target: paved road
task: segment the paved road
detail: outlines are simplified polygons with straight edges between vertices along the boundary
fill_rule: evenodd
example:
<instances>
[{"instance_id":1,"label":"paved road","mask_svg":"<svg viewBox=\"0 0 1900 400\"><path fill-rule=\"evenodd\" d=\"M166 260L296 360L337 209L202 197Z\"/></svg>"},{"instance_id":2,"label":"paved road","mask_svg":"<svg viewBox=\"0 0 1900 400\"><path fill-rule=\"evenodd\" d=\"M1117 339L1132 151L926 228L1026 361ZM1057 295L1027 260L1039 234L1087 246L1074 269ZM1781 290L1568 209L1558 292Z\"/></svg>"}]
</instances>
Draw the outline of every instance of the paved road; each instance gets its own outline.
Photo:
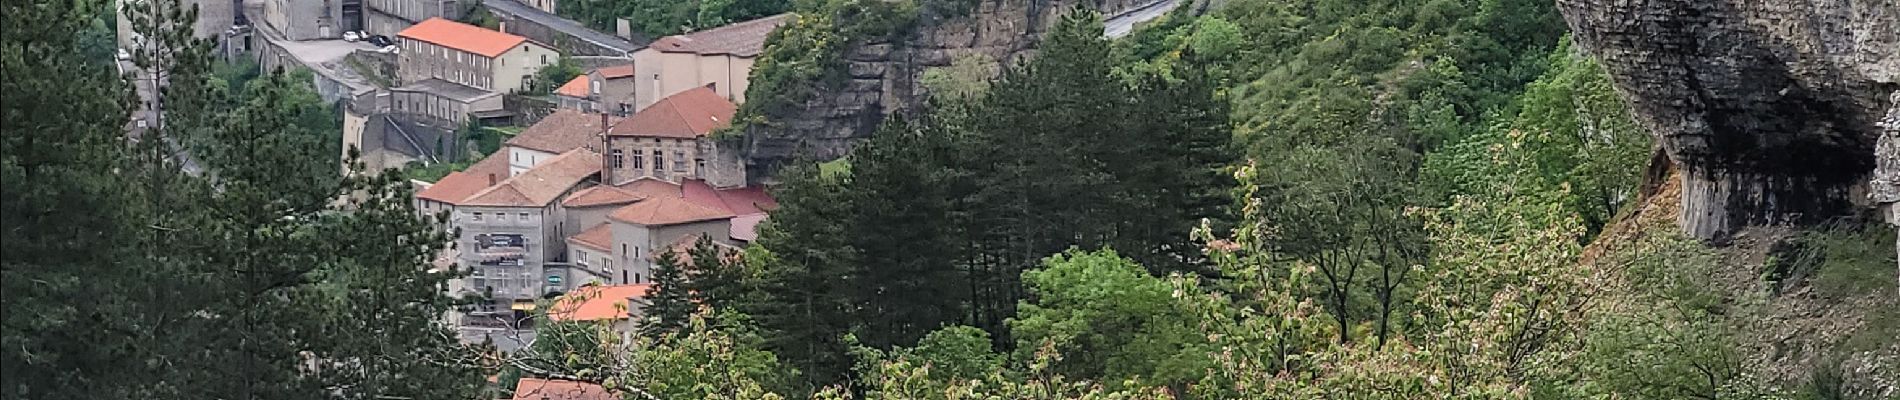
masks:
<instances>
[{"instance_id":1,"label":"paved road","mask_svg":"<svg viewBox=\"0 0 1900 400\"><path fill-rule=\"evenodd\" d=\"M1105 35L1109 38L1118 38L1131 33L1138 24L1158 18L1172 10L1180 4L1182 0L1160 0L1141 7L1108 17L1104 22L1105 28Z\"/></svg>"}]
</instances>

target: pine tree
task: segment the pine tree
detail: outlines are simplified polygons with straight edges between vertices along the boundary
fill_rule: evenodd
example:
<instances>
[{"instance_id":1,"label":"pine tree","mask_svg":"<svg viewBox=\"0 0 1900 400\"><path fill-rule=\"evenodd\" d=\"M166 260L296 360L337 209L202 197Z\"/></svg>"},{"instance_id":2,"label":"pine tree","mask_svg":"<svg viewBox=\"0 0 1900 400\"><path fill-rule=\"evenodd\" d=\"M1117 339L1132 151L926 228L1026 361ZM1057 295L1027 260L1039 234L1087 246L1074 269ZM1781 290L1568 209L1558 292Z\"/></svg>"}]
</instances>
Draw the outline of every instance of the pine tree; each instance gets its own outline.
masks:
<instances>
[{"instance_id":1,"label":"pine tree","mask_svg":"<svg viewBox=\"0 0 1900 400\"><path fill-rule=\"evenodd\" d=\"M1117 174L1125 188L1118 207L1129 212L1121 213L1114 247L1132 259L1159 272L1188 271L1211 273L1200 256L1203 247L1194 243L1189 234L1206 220L1218 231L1231 218L1232 196L1228 193L1236 183L1226 171L1237 159L1230 145L1229 103L1217 95L1218 85L1206 66L1188 49L1170 73L1173 79L1156 75L1141 76L1126 98L1131 99L1127 106L1126 148L1141 149L1137 154L1125 154L1129 168Z\"/></svg>"},{"instance_id":2,"label":"pine tree","mask_svg":"<svg viewBox=\"0 0 1900 400\"><path fill-rule=\"evenodd\" d=\"M741 272L736 250L714 243L709 235L701 235L687 252L690 262L684 271L686 278L686 286L690 291L692 300L697 304L719 310L727 310L739 296L742 289L738 287Z\"/></svg>"},{"instance_id":3,"label":"pine tree","mask_svg":"<svg viewBox=\"0 0 1900 400\"><path fill-rule=\"evenodd\" d=\"M653 285L647 297L648 304L643 310L647 322L643 329L650 337L680 331L694 311L689 285L679 254L671 248L660 252L655 258L652 273Z\"/></svg>"},{"instance_id":4,"label":"pine tree","mask_svg":"<svg viewBox=\"0 0 1900 400\"><path fill-rule=\"evenodd\" d=\"M867 308L857 333L865 344L879 348L912 345L924 335L945 325L960 323L969 289L957 263L957 234L951 211L953 206L946 169L949 133L930 122L914 124L898 117L884 122L875 136L856 147L850 157L852 169L847 189L855 215L851 222L849 238L862 255L858 263L860 283L855 286L854 302Z\"/></svg>"},{"instance_id":5,"label":"pine tree","mask_svg":"<svg viewBox=\"0 0 1900 400\"><path fill-rule=\"evenodd\" d=\"M824 384L841 380L851 364L843 338L857 316L857 306L849 296L857 280L853 270L857 253L848 242L846 226L851 208L839 177L822 175L814 165L797 165L785 170L781 177L785 181L773 194L781 206L761 227L759 239L743 258L759 272L749 285L756 294L740 302L735 308L756 318L761 327L771 332L767 340L768 347L803 372L808 381Z\"/></svg>"}]
</instances>

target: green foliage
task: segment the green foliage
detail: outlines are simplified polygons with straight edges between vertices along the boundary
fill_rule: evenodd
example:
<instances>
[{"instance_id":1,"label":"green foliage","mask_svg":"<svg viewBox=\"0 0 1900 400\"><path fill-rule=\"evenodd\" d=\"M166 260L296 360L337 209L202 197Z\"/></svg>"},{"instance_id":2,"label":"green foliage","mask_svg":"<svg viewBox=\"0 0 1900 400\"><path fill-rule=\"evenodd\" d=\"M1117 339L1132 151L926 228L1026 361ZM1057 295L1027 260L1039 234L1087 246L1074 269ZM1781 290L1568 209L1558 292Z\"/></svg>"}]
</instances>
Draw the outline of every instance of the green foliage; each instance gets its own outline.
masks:
<instances>
[{"instance_id":1,"label":"green foliage","mask_svg":"<svg viewBox=\"0 0 1900 400\"><path fill-rule=\"evenodd\" d=\"M1611 303L1592 312L1577 371L1589 385L1566 385L1549 389L1569 391L1552 396L1577 397L1610 395L1634 399L1723 398L1741 386L1755 384L1756 378L1744 375L1743 355L1725 316L1743 314L1752 302L1745 299L1730 299L1711 289L1717 266L1716 254L1668 227L1648 232L1639 240L1608 251L1599 264L1619 267L1623 281L1612 293L1620 295L1605 300Z\"/></svg>"},{"instance_id":2,"label":"green foliage","mask_svg":"<svg viewBox=\"0 0 1900 400\"><path fill-rule=\"evenodd\" d=\"M573 19L603 32L615 32L617 18L628 19L634 34L649 38L654 38L714 28L724 25L772 15L788 11L794 2L779 0L692 0L688 1L644 0L610 1L604 0L563 0L557 3L556 10L561 16Z\"/></svg>"},{"instance_id":3,"label":"green foliage","mask_svg":"<svg viewBox=\"0 0 1900 400\"><path fill-rule=\"evenodd\" d=\"M813 0L801 3L797 10L798 20L781 27L768 36L766 48L757 61L748 79L747 102L740 106L731 130L744 130L746 125L761 124L771 126L773 120L796 111L815 93L840 87L849 76L843 52L853 46L878 39L895 39L909 32L917 17L916 1L852 0Z\"/></svg>"},{"instance_id":4,"label":"green foliage","mask_svg":"<svg viewBox=\"0 0 1900 400\"><path fill-rule=\"evenodd\" d=\"M652 288L646 297L648 304L642 309L645 319L642 331L644 335L659 336L668 333L678 332L686 326L689 317L695 308L688 281L687 273L682 266L681 257L687 256L670 249L659 251L653 262L651 274L653 282Z\"/></svg>"},{"instance_id":5,"label":"green foliage","mask_svg":"<svg viewBox=\"0 0 1900 400\"><path fill-rule=\"evenodd\" d=\"M693 315L684 330L655 337L638 338L628 347L632 350L622 373L607 380L603 385L610 389L627 388L645 393L648 398L675 399L721 399L730 400L753 399L764 400L785 398L780 394L798 373L781 366L774 353L759 348L757 335L744 328L718 328L708 323L705 312ZM722 317L727 321L740 320L744 318Z\"/></svg>"},{"instance_id":6,"label":"green foliage","mask_svg":"<svg viewBox=\"0 0 1900 400\"><path fill-rule=\"evenodd\" d=\"M971 99L981 95L988 89L990 77L995 74L991 71L996 62L983 55L973 53L956 57L949 66L932 68L922 74L921 83L929 92L933 98L952 103Z\"/></svg>"},{"instance_id":7,"label":"green foliage","mask_svg":"<svg viewBox=\"0 0 1900 400\"><path fill-rule=\"evenodd\" d=\"M557 62L545 65L536 71L531 83L525 94L538 96L550 94L557 88L585 72L570 58L564 56L559 58Z\"/></svg>"},{"instance_id":8,"label":"green foliage","mask_svg":"<svg viewBox=\"0 0 1900 400\"><path fill-rule=\"evenodd\" d=\"M1010 332L1017 342L1018 359L1028 360L1047 343L1052 343L1055 350L1067 356L1056 362L1054 370L1065 375L1114 382L1126 381L1151 386L1174 386L1194 382L1206 369L1214 367L1208 355L1213 351L1196 332L1201 323L1192 309L1179 305L1174 299L1183 295L1178 283L1150 276L1145 268L1108 250L1097 252L1070 251L1047 258L1042 269L1024 272L1023 280L1033 300L1018 306L1018 316L1010 320Z\"/></svg>"},{"instance_id":9,"label":"green foliage","mask_svg":"<svg viewBox=\"0 0 1900 400\"><path fill-rule=\"evenodd\" d=\"M5 314L3 359L8 397L130 399L255 398L473 398L482 384L478 370L456 359L467 352L440 319L453 303L438 290L455 274L430 266L449 236L416 214L407 184L391 174L338 177L335 151L324 150L330 131L312 128L331 116L299 77L278 72L232 88L214 77L207 42L191 38L192 12L175 1L150 1L126 10L136 32L149 39L135 62L170 83L149 98L167 115L128 141L125 123L131 97L108 66L78 60L71 35L107 5L90 3L7 4L0 13L0 64L6 67L0 109L7 133L0 155L0 174L7 182L0 208L9 238L0 262L0 278L10 306L23 307ZM208 169L200 177L179 170L176 144L187 144Z\"/></svg>"},{"instance_id":10,"label":"green foliage","mask_svg":"<svg viewBox=\"0 0 1900 400\"><path fill-rule=\"evenodd\" d=\"M472 165L472 162L445 162L429 164L424 164L420 162L412 162L405 166L403 172L406 177L427 182L437 182L450 173L463 170Z\"/></svg>"},{"instance_id":11,"label":"green foliage","mask_svg":"<svg viewBox=\"0 0 1900 400\"><path fill-rule=\"evenodd\" d=\"M1803 232L1795 241L1796 254L1790 256L1788 262L1813 268L1811 283L1819 294L1833 299L1844 299L1867 294L1895 292L1895 280L1891 279L1895 265L1900 265L1894 254L1895 231L1889 227L1873 223L1860 224L1840 222L1814 230Z\"/></svg>"}]
</instances>

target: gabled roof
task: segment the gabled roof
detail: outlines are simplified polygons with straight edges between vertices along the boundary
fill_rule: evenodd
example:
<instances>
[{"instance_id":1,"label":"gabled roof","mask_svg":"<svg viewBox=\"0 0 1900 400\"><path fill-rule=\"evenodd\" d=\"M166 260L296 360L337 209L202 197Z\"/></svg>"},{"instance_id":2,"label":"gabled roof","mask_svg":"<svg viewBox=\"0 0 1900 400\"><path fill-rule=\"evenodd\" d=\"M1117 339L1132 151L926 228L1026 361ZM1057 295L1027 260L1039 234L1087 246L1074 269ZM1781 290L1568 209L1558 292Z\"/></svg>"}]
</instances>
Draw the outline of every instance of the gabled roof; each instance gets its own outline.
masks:
<instances>
[{"instance_id":1,"label":"gabled roof","mask_svg":"<svg viewBox=\"0 0 1900 400\"><path fill-rule=\"evenodd\" d=\"M737 110L735 105L709 88L699 87L674 94L655 103L614 125L609 134L616 136L655 137L690 139L708 135L713 131L728 125Z\"/></svg>"},{"instance_id":2,"label":"gabled roof","mask_svg":"<svg viewBox=\"0 0 1900 400\"><path fill-rule=\"evenodd\" d=\"M622 319L630 317L633 305L628 303L630 299L643 298L651 287L650 283L612 286L586 285L559 298L548 312L549 319L560 321L589 321Z\"/></svg>"},{"instance_id":3,"label":"gabled roof","mask_svg":"<svg viewBox=\"0 0 1900 400\"><path fill-rule=\"evenodd\" d=\"M613 66L603 67L594 70L598 73L605 79L614 79L630 77L634 75L635 71L633 63Z\"/></svg>"},{"instance_id":4,"label":"gabled roof","mask_svg":"<svg viewBox=\"0 0 1900 400\"><path fill-rule=\"evenodd\" d=\"M508 170L506 155L496 152L461 171L450 173L427 188L417 193L416 197L424 199L452 204L458 204L472 195L490 186L489 176L492 174L498 178L507 176Z\"/></svg>"},{"instance_id":5,"label":"gabled roof","mask_svg":"<svg viewBox=\"0 0 1900 400\"><path fill-rule=\"evenodd\" d=\"M693 202L682 197L664 196L655 196L633 203L616 210L608 218L618 221L649 226L657 226L672 225L733 218L734 214L726 210Z\"/></svg>"},{"instance_id":6,"label":"gabled roof","mask_svg":"<svg viewBox=\"0 0 1900 400\"><path fill-rule=\"evenodd\" d=\"M795 19L797 15L785 13L682 35L667 36L653 42L648 47L661 52L674 53L691 53L705 55L731 55L741 57L755 57L762 53L767 36L775 29Z\"/></svg>"},{"instance_id":7,"label":"gabled roof","mask_svg":"<svg viewBox=\"0 0 1900 400\"><path fill-rule=\"evenodd\" d=\"M435 17L423 21L400 32L397 36L431 43L445 47L494 58L527 41L525 37L487 29L446 19Z\"/></svg>"},{"instance_id":8,"label":"gabled roof","mask_svg":"<svg viewBox=\"0 0 1900 400\"><path fill-rule=\"evenodd\" d=\"M590 79L588 75L582 74L575 77L562 85L555 90L556 94L573 97L586 98L590 93L589 87Z\"/></svg>"},{"instance_id":9,"label":"gabled roof","mask_svg":"<svg viewBox=\"0 0 1900 400\"><path fill-rule=\"evenodd\" d=\"M601 118L600 114L590 114L568 109L558 109L507 141L507 145L558 154L581 147L596 147L600 144Z\"/></svg>"},{"instance_id":10,"label":"gabled roof","mask_svg":"<svg viewBox=\"0 0 1900 400\"><path fill-rule=\"evenodd\" d=\"M598 155L585 149L574 149L550 159L532 168L471 196L460 204L468 206L529 207L541 207L547 205L574 186L600 171L600 159Z\"/></svg>"},{"instance_id":11,"label":"gabled roof","mask_svg":"<svg viewBox=\"0 0 1900 400\"><path fill-rule=\"evenodd\" d=\"M581 233L569 237L568 241L574 244L602 251L609 252L612 250L612 239L611 224L603 222Z\"/></svg>"},{"instance_id":12,"label":"gabled roof","mask_svg":"<svg viewBox=\"0 0 1900 400\"><path fill-rule=\"evenodd\" d=\"M624 204L644 199L648 196L625 189L602 185L582 189L571 194L562 203L564 207L577 208Z\"/></svg>"},{"instance_id":13,"label":"gabled roof","mask_svg":"<svg viewBox=\"0 0 1900 400\"><path fill-rule=\"evenodd\" d=\"M517 382L512 400L617 400L619 396L600 385L587 382L552 379L544 379L528 377L523 377Z\"/></svg>"}]
</instances>

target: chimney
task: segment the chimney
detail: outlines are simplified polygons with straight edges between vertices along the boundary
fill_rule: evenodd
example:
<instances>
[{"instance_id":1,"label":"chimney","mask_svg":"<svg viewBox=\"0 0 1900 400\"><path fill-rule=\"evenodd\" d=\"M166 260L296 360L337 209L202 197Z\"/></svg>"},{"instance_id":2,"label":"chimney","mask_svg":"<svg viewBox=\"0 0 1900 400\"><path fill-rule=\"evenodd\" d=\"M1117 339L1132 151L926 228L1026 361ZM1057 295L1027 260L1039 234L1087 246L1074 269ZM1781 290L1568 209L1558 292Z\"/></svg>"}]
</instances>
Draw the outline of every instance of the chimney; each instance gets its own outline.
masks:
<instances>
[{"instance_id":1,"label":"chimney","mask_svg":"<svg viewBox=\"0 0 1900 400\"><path fill-rule=\"evenodd\" d=\"M488 185L491 186L495 185L497 182L497 175L492 173L487 174L488 181Z\"/></svg>"},{"instance_id":2,"label":"chimney","mask_svg":"<svg viewBox=\"0 0 1900 400\"><path fill-rule=\"evenodd\" d=\"M614 165L612 165L610 143L608 133L610 129L609 120L609 116L604 108L600 114L600 133L601 147L599 151L602 158L601 170L602 184L607 185L613 185L612 174Z\"/></svg>"}]
</instances>

